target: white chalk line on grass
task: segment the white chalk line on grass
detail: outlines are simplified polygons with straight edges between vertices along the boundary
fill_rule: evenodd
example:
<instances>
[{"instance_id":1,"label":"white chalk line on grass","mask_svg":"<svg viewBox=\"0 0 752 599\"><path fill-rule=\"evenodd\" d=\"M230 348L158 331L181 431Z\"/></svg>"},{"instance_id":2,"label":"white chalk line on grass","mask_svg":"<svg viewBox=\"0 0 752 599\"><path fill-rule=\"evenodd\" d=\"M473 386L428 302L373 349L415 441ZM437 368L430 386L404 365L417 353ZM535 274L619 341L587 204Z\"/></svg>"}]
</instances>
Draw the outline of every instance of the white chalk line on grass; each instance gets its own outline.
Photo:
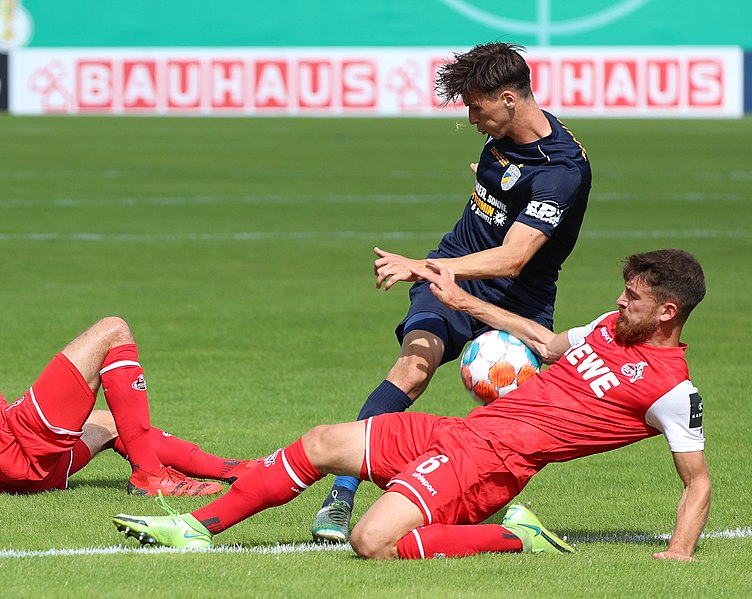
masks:
<instances>
[{"instance_id":1,"label":"white chalk line on grass","mask_svg":"<svg viewBox=\"0 0 752 599\"><path fill-rule=\"evenodd\" d=\"M251 547L246 547L234 545L222 545L209 549L190 549L166 547L132 547L118 546L83 548L71 548L40 550L22 550L0 549L0 559L15 559L49 557L66 557L138 554L143 555L195 553L230 554L261 555L273 555L294 554L316 552L339 552L352 550L349 544L319 544L311 542L307 543L293 543Z\"/></svg>"},{"instance_id":2,"label":"white chalk line on grass","mask_svg":"<svg viewBox=\"0 0 752 599\"><path fill-rule=\"evenodd\" d=\"M128 206L198 206L224 204L254 205L259 204L294 204L325 203L329 204L348 203L419 203L457 202L458 198L457 194L376 194L372 195L346 194L321 196L323 195L243 195L239 196L223 195L174 196L146 197L95 198L87 199L76 198L26 199L8 199L0 200L0 208L26 208L33 207L62 208Z\"/></svg>"},{"instance_id":3,"label":"white chalk line on grass","mask_svg":"<svg viewBox=\"0 0 752 599\"><path fill-rule=\"evenodd\" d=\"M146 197L84 198L67 197L49 198L12 198L0 199L0 208L28 208L39 207L60 209L123 206L198 206L228 204L251 205L278 204L338 204L405 203L420 204L427 203L431 204L464 201L462 194L368 194L296 195L288 194L266 195L185 195ZM722 193L684 192L655 194L648 192L604 192L592 194L590 200L594 202L625 202L629 203L643 201L692 203L709 202L748 202L752 200L752 195L745 193Z\"/></svg>"},{"instance_id":4,"label":"white chalk line on grass","mask_svg":"<svg viewBox=\"0 0 752 599\"><path fill-rule=\"evenodd\" d=\"M318 543L299 543L277 544L268 546L246 547L233 545L219 546L209 549L185 549L165 547L129 547L119 546L38 550L22 550L0 549L0 559L12 559L101 556L112 555L148 555L198 553L254 555L271 555L298 554L314 552L340 552L352 550L349 544L319 544ZM614 533L606 535L595 535L579 536L569 540L577 543L647 543L670 540L671 534ZM707 532L701 535L701 539L736 539L752 537L752 528L737 528L713 532Z\"/></svg>"},{"instance_id":5,"label":"white chalk line on grass","mask_svg":"<svg viewBox=\"0 0 752 599\"><path fill-rule=\"evenodd\" d=\"M337 231L293 231L285 232L251 231L228 233L180 233L176 234L158 233L47 233L0 233L0 242L55 242L62 241L85 242L134 242L138 243L155 242L228 242L329 240L365 240L396 239L401 240L440 239L445 232L384 231L380 232L348 231L339 230ZM684 239L752 239L752 230L731 230L693 229L691 230L617 230L585 231L580 235L581 239L663 239L667 238Z\"/></svg>"}]
</instances>

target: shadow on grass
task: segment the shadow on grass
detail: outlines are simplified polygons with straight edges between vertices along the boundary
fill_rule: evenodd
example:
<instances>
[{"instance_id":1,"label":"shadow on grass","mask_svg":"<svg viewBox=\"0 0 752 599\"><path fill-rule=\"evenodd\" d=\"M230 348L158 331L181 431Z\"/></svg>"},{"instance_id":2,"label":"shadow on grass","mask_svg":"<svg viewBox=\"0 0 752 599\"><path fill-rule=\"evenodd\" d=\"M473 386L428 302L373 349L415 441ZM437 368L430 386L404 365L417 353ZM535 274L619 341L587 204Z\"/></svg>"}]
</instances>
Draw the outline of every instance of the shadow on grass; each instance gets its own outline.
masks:
<instances>
[{"instance_id":1,"label":"shadow on grass","mask_svg":"<svg viewBox=\"0 0 752 599\"><path fill-rule=\"evenodd\" d=\"M69 489L74 491L78 489L89 488L112 489L125 491L127 484L127 478L114 480L106 480L94 478L89 479L84 477L79 477L69 482Z\"/></svg>"}]
</instances>

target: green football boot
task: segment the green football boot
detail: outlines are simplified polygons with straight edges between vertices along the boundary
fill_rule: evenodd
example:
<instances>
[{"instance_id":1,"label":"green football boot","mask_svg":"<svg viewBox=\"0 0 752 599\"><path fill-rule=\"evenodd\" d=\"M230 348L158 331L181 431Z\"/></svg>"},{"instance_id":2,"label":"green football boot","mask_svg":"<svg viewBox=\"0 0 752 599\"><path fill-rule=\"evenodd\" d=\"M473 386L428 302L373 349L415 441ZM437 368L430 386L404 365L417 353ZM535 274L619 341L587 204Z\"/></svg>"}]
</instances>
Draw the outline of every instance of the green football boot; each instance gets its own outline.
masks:
<instances>
[{"instance_id":1,"label":"green football boot","mask_svg":"<svg viewBox=\"0 0 752 599\"><path fill-rule=\"evenodd\" d=\"M343 543L348 541L349 537L349 529L352 512L352 508L346 501L334 499L328 506L321 508L317 514L311 526L311 530L314 541L319 542L335 542Z\"/></svg>"},{"instance_id":2,"label":"green football boot","mask_svg":"<svg viewBox=\"0 0 752 599\"><path fill-rule=\"evenodd\" d=\"M550 553L574 553L574 547L544 527L540 521L530 509L520 504L512 504L508 509L503 519L502 525L519 537L523 544L523 552L539 553L543 552Z\"/></svg>"},{"instance_id":3,"label":"green football boot","mask_svg":"<svg viewBox=\"0 0 752 599\"><path fill-rule=\"evenodd\" d=\"M199 549L211 548L213 544L213 535L190 513L182 514L168 505L161 495L157 499L161 507L169 514L165 516L135 516L119 514L111 519L119 531L124 532L126 537L134 537L143 545L157 545L182 548Z\"/></svg>"}]
</instances>

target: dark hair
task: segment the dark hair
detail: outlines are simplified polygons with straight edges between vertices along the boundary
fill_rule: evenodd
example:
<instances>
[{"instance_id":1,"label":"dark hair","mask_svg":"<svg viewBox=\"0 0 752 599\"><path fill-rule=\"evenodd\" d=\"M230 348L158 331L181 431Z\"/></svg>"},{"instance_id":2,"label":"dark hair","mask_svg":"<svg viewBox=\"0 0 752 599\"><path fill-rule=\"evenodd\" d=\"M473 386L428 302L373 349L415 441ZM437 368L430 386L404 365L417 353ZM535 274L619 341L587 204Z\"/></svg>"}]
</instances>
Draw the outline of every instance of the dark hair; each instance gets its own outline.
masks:
<instances>
[{"instance_id":1,"label":"dark hair","mask_svg":"<svg viewBox=\"0 0 752 599\"><path fill-rule=\"evenodd\" d=\"M467 52L454 54L455 60L439 67L436 77L436 93L447 103L460 99L467 100L471 94L480 92L494 97L505 88L511 88L518 92L523 99L532 96L530 73L530 68L520 54L525 48L519 45L496 42L476 46Z\"/></svg>"},{"instance_id":2,"label":"dark hair","mask_svg":"<svg viewBox=\"0 0 752 599\"><path fill-rule=\"evenodd\" d=\"M684 323L691 312L704 297L706 292L704 275L701 265L693 255L683 250L675 249L663 249L629 256L624 262L623 273L625 282L635 277L642 279L651 289L653 295L658 303L672 302L677 304L679 322Z\"/></svg>"}]
</instances>

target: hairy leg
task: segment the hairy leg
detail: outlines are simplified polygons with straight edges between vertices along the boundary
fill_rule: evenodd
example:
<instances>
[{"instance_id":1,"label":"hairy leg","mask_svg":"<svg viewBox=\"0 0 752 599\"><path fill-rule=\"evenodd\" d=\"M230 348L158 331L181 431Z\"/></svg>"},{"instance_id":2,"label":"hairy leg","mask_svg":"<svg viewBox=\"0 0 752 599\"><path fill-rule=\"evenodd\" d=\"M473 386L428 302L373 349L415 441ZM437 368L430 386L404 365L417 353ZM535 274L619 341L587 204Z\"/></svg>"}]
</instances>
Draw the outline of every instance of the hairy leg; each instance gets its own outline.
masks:
<instances>
[{"instance_id":1,"label":"hairy leg","mask_svg":"<svg viewBox=\"0 0 752 599\"><path fill-rule=\"evenodd\" d=\"M134 338L126 322L118 317L106 317L97 322L63 348L62 353L69 359L82 375L92 390L96 394L100 386L100 369L109 350L120 345L134 343Z\"/></svg>"}]
</instances>

